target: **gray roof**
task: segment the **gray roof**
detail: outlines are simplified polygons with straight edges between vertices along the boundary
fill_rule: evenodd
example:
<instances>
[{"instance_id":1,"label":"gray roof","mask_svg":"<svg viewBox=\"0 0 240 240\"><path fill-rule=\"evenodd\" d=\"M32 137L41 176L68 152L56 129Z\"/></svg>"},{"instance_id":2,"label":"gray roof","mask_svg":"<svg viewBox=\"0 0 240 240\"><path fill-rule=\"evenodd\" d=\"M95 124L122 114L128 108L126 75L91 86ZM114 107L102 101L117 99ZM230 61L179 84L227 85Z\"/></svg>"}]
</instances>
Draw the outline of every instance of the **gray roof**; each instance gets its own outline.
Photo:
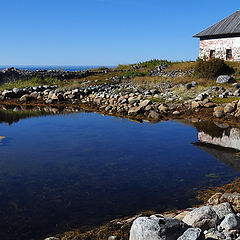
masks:
<instances>
[{"instance_id":1,"label":"gray roof","mask_svg":"<svg viewBox=\"0 0 240 240\"><path fill-rule=\"evenodd\" d=\"M214 36L231 35L240 34L240 11L238 11L227 17L215 24L206 29L199 33L193 36L194 37L210 37Z\"/></svg>"}]
</instances>

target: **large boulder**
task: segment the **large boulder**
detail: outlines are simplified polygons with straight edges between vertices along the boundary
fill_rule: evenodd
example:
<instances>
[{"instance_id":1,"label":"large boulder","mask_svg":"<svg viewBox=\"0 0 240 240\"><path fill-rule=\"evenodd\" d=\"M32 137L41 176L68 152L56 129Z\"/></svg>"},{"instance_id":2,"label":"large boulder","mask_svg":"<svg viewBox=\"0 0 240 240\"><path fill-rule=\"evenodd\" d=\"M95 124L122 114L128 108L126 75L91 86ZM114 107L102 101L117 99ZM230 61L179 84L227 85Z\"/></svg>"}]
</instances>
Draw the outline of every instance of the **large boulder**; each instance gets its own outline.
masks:
<instances>
[{"instance_id":1,"label":"large boulder","mask_svg":"<svg viewBox=\"0 0 240 240\"><path fill-rule=\"evenodd\" d=\"M219 221L219 219L215 211L209 206L202 206L204 207L197 208L188 213L183 219L183 222L193 227L197 227L202 229L203 230L204 230L215 227L216 225Z\"/></svg>"},{"instance_id":2,"label":"large boulder","mask_svg":"<svg viewBox=\"0 0 240 240\"><path fill-rule=\"evenodd\" d=\"M235 81L233 77L226 75L221 75L217 78L216 83L222 84L227 83L234 83Z\"/></svg>"},{"instance_id":3,"label":"large boulder","mask_svg":"<svg viewBox=\"0 0 240 240\"><path fill-rule=\"evenodd\" d=\"M188 228L187 224L186 224L181 221L176 219L160 218L142 217L138 217L133 223L130 232L130 236L129 240L175 240L183 234Z\"/></svg>"}]
</instances>

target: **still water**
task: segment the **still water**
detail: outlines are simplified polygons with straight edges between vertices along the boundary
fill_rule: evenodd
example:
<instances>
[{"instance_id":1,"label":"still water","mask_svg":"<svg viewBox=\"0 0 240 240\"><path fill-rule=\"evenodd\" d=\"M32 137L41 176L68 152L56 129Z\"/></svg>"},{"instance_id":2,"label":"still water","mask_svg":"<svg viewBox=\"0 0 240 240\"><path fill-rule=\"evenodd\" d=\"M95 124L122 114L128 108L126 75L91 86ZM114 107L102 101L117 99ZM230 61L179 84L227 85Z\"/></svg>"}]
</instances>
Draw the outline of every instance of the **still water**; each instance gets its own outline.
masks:
<instances>
[{"instance_id":1,"label":"still water","mask_svg":"<svg viewBox=\"0 0 240 240\"><path fill-rule=\"evenodd\" d=\"M168 209L188 207L195 202L194 197L197 190L209 186L215 186L229 182L240 175L240 159L236 154L235 150L225 151L224 144L228 136L230 142L234 139L233 147L237 146L236 142L240 137L240 132L235 131L233 136L229 127L224 127L211 123L193 123L174 121L161 122L153 124L147 122L139 123L124 119L85 112L53 115L45 112L29 112L0 110L0 153L0 239L8 240L17 239L41 239L49 234L78 227L97 225L118 217L127 216L146 210L153 210L160 212ZM222 147L211 147L211 143L216 144L215 137L219 146L224 136Z\"/></svg>"}]
</instances>

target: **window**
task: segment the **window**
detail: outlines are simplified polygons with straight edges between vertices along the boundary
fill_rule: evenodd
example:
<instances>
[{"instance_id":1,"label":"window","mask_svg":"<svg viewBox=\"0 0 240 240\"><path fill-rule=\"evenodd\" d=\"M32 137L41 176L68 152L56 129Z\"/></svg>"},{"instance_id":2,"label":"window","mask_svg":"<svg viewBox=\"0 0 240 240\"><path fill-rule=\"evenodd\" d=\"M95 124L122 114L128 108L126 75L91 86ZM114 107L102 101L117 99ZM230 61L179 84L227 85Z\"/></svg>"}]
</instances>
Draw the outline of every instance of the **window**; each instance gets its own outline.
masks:
<instances>
[{"instance_id":1,"label":"window","mask_svg":"<svg viewBox=\"0 0 240 240\"><path fill-rule=\"evenodd\" d=\"M210 50L210 59L215 58L215 50Z\"/></svg>"},{"instance_id":2,"label":"window","mask_svg":"<svg viewBox=\"0 0 240 240\"><path fill-rule=\"evenodd\" d=\"M226 58L227 60L232 59L232 49L226 49Z\"/></svg>"}]
</instances>

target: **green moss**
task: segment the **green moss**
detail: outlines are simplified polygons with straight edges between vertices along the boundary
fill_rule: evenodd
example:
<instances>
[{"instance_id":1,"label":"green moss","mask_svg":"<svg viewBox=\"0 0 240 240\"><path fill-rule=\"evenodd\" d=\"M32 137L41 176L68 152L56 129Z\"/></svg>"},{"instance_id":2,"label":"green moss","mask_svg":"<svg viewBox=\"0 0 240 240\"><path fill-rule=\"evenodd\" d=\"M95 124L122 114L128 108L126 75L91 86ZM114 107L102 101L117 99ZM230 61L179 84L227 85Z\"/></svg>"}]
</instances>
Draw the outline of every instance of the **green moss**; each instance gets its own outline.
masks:
<instances>
[{"instance_id":1,"label":"green moss","mask_svg":"<svg viewBox=\"0 0 240 240\"><path fill-rule=\"evenodd\" d=\"M153 97L148 100L151 100L153 102L163 103L166 101L163 99Z\"/></svg>"},{"instance_id":2,"label":"green moss","mask_svg":"<svg viewBox=\"0 0 240 240\"><path fill-rule=\"evenodd\" d=\"M216 98L212 99L212 102L215 103L222 103L220 104L226 103L230 103L237 100L240 100L240 97L235 97L221 98L217 97L219 98Z\"/></svg>"}]
</instances>

